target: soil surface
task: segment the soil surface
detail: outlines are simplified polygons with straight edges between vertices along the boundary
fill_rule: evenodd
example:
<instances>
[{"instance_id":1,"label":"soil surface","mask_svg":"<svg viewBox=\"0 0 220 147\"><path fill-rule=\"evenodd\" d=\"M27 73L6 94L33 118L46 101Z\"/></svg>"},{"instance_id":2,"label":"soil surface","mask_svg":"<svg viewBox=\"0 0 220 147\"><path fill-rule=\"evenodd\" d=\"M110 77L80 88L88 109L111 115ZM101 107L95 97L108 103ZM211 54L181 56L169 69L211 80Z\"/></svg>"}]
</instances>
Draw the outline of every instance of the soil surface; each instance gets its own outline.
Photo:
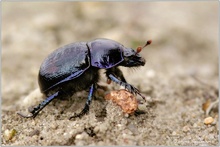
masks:
<instances>
[{"instance_id":1,"label":"soil surface","mask_svg":"<svg viewBox=\"0 0 220 147\"><path fill-rule=\"evenodd\" d=\"M218 51L219 32L218 27L218 1L202 2L2 2L2 90L2 132L1 139L2 145L12 145L27 146L34 145L38 146L57 145L158 145L174 146L178 145L201 146L219 146L218 80L219 76ZM34 118L27 119L17 116L17 112L28 114L28 108L39 104L45 97L39 92L37 79L39 68L43 60L55 49L69 43L80 41L89 41L96 38L107 38L115 40L127 47L135 48L144 44L147 40L152 39L153 43L140 53L146 60L145 66L137 68L130 68L120 67L127 81L140 90L142 94L146 96L147 102L137 95L139 112L134 114L124 114L120 107L111 101L103 99L105 95L113 90L123 88L113 83L108 86L103 70L99 71L102 76L99 84L105 86L106 90L100 89L96 92L96 98L93 99L89 113L81 118L69 120L69 117L79 112L84 106L87 96L86 90L77 93L67 100L55 100L46 107ZM212 117L204 122L206 117Z\"/></svg>"}]
</instances>

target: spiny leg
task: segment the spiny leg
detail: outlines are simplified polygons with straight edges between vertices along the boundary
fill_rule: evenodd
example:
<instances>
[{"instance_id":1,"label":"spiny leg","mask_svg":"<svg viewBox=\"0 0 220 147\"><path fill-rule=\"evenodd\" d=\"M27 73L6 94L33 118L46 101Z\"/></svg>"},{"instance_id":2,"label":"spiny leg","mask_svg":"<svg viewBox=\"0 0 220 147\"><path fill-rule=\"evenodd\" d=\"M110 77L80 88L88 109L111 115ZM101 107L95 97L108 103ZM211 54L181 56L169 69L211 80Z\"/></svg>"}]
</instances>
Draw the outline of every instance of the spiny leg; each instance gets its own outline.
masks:
<instances>
[{"instance_id":1,"label":"spiny leg","mask_svg":"<svg viewBox=\"0 0 220 147\"><path fill-rule=\"evenodd\" d=\"M107 78L111 79L108 77L109 74L114 73L115 76L119 77L122 82L127 83L126 79L125 79L123 74L121 70L117 67L115 67L108 69L106 72L106 74Z\"/></svg>"},{"instance_id":2,"label":"spiny leg","mask_svg":"<svg viewBox=\"0 0 220 147\"><path fill-rule=\"evenodd\" d=\"M89 93L88 98L83 109L79 114L75 114L75 115L70 117L69 119L74 119L72 118L80 117L87 113L89 111L89 107L91 103L94 91L94 84L92 84L90 88L90 89Z\"/></svg>"},{"instance_id":3,"label":"spiny leg","mask_svg":"<svg viewBox=\"0 0 220 147\"><path fill-rule=\"evenodd\" d=\"M122 81L117 78L115 78L117 77L112 74L108 74L107 76L113 81L118 84L125 87L129 92L140 95L145 101L146 101L145 97L141 94L139 90L133 86L127 83Z\"/></svg>"},{"instance_id":4,"label":"spiny leg","mask_svg":"<svg viewBox=\"0 0 220 147\"><path fill-rule=\"evenodd\" d=\"M30 117L35 118L39 112L53 100L58 97L61 96L62 92L59 91L55 93L47 98L43 101L37 106L30 110L28 111L32 114L30 115L25 115L19 112L17 114L23 117L28 118L32 118Z\"/></svg>"}]
</instances>

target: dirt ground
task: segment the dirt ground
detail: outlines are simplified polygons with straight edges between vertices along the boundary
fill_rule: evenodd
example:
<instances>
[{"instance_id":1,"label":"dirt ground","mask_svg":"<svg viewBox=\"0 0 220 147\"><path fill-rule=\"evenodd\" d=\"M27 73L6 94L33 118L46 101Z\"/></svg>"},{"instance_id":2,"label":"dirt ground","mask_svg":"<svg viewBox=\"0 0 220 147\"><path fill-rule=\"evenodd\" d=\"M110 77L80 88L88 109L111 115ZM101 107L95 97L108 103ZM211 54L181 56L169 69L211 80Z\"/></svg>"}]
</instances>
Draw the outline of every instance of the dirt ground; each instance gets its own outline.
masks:
<instances>
[{"instance_id":1,"label":"dirt ground","mask_svg":"<svg viewBox=\"0 0 220 147\"><path fill-rule=\"evenodd\" d=\"M1 96L2 104L2 128L1 141L2 145L36 146L84 145L157 145L174 146L178 145L199 146L215 146L219 145L218 80L219 75L218 52L218 17L219 1L179 2L171 2L37 2L2 2L2 61ZM97 94L97 98L92 101L90 112L81 118L70 120L68 118L82 109L87 98L87 91L77 93L69 100L55 100L42 110L37 117L28 119L17 116L17 112L27 113L28 107L36 105L45 98L39 92L37 79L39 68L44 58L55 49L66 44L78 41L88 41L97 38L107 38L115 40L127 47L135 48L145 43L150 38L154 42L140 53L147 61L145 66L136 69L130 68L121 68L128 82L138 88L147 99L146 103L137 95L138 100L143 101L138 107L144 114L134 115L124 114L118 105L104 99L103 95L112 90L122 88L114 84L107 85L104 75L100 81L101 85L107 86L108 90ZM214 120L204 125L204 119L211 116Z\"/></svg>"}]
</instances>

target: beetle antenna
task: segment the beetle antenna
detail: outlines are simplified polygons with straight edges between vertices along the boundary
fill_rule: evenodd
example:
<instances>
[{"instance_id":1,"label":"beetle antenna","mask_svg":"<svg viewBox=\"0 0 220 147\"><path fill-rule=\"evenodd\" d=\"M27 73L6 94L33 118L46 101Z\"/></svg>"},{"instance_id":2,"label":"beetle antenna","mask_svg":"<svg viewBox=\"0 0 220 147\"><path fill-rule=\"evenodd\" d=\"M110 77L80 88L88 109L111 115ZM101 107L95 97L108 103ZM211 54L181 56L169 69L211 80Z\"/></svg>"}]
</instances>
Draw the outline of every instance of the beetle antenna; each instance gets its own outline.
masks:
<instances>
[{"instance_id":1,"label":"beetle antenna","mask_svg":"<svg viewBox=\"0 0 220 147\"><path fill-rule=\"evenodd\" d=\"M148 40L144 46L140 47L141 46L137 47L136 54L141 52L141 50L152 43L152 40Z\"/></svg>"}]
</instances>

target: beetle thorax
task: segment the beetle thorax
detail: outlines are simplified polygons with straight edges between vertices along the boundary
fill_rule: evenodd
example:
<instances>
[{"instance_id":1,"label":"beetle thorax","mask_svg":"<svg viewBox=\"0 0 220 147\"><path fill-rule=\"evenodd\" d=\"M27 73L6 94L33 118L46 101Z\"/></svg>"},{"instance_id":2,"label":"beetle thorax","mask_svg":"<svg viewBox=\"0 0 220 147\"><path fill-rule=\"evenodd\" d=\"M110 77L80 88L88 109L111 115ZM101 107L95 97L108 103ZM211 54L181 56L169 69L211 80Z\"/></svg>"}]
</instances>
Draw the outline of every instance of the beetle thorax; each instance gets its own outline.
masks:
<instances>
[{"instance_id":1,"label":"beetle thorax","mask_svg":"<svg viewBox=\"0 0 220 147\"><path fill-rule=\"evenodd\" d=\"M106 39L96 39L96 40L89 42L88 45L90 51L91 63L92 66L97 67L103 69L107 69L115 66L122 62L124 60L123 55L123 45L122 45L115 41Z\"/></svg>"}]
</instances>

